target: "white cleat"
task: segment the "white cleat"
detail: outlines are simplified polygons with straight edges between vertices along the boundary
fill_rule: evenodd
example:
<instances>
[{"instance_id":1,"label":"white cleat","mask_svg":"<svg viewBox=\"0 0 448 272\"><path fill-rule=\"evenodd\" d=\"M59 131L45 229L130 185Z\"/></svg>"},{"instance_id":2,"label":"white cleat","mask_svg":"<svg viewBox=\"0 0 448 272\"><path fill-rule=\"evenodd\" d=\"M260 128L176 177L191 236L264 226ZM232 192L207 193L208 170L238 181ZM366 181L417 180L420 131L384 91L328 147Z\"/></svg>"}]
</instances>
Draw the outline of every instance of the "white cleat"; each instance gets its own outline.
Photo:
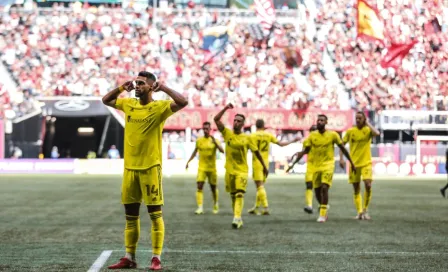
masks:
<instances>
[{"instance_id":1,"label":"white cleat","mask_svg":"<svg viewBox=\"0 0 448 272\"><path fill-rule=\"evenodd\" d=\"M199 207L195 212L196 215L204 214L203 208L201 207Z\"/></svg>"},{"instance_id":2,"label":"white cleat","mask_svg":"<svg viewBox=\"0 0 448 272\"><path fill-rule=\"evenodd\" d=\"M360 213L358 214L353 218L357 220L362 220L363 219L363 215L364 214Z\"/></svg>"},{"instance_id":3,"label":"white cleat","mask_svg":"<svg viewBox=\"0 0 448 272\"><path fill-rule=\"evenodd\" d=\"M318 223L323 223L327 221L327 217L325 216L319 216L319 218L317 220Z\"/></svg>"},{"instance_id":4,"label":"white cleat","mask_svg":"<svg viewBox=\"0 0 448 272\"><path fill-rule=\"evenodd\" d=\"M371 218L369 214L368 215L368 211L367 213L366 211L362 213L362 219L365 220L371 220Z\"/></svg>"}]
</instances>

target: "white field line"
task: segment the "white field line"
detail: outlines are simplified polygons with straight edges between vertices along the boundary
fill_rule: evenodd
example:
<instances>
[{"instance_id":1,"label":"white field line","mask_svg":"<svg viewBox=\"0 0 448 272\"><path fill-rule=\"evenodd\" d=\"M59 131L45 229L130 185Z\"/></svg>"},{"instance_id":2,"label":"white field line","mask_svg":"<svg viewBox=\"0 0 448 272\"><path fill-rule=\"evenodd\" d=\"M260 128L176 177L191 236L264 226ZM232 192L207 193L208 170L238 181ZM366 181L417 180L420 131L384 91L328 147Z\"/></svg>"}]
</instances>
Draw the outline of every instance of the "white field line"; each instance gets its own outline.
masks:
<instances>
[{"instance_id":1,"label":"white field line","mask_svg":"<svg viewBox=\"0 0 448 272\"><path fill-rule=\"evenodd\" d=\"M362 251L358 252L338 251L267 251L245 250L186 250L166 249L162 252L167 253L173 253L196 254L251 254L268 255L273 254L296 255L355 255L407 255L411 256L424 255L448 255L448 252L431 252L391 251ZM153 250L137 250L143 252L150 252ZM112 250L121 252L122 250Z\"/></svg>"},{"instance_id":2,"label":"white field line","mask_svg":"<svg viewBox=\"0 0 448 272\"><path fill-rule=\"evenodd\" d=\"M103 266L111 255L113 251L114 250L104 250L100 255L95 261L92 265L87 272L96 272L100 271Z\"/></svg>"}]
</instances>

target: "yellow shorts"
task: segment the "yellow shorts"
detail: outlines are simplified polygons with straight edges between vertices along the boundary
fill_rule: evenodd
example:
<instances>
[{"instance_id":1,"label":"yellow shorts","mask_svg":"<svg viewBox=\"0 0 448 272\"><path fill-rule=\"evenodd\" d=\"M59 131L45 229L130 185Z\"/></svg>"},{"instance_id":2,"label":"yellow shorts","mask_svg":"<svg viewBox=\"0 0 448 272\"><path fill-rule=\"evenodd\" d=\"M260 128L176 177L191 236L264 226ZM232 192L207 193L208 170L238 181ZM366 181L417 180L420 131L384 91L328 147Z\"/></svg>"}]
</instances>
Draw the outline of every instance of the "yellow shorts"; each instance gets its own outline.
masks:
<instances>
[{"instance_id":1,"label":"yellow shorts","mask_svg":"<svg viewBox=\"0 0 448 272\"><path fill-rule=\"evenodd\" d=\"M354 172L350 170L349 177L349 184L358 183L362 180L372 180L372 166L371 164L363 167L356 168L356 171Z\"/></svg>"},{"instance_id":2,"label":"yellow shorts","mask_svg":"<svg viewBox=\"0 0 448 272\"><path fill-rule=\"evenodd\" d=\"M263 171L263 167L253 167L253 180L256 181L261 181L265 182L266 180L266 178Z\"/></svg>"},{"instance_id":3,"label":"yellow shorts","mask_svg":"<svg viewBox=\"0 0 448 272\"><path fill-rule=\"evenodd\" d=\"M305 177L305 182L311 182L313 181L314 171L315 173L314 169L311 169L307 167Z\"/></svg>"},{"instance_id":4,"label":"yellow shorts","mask_svg":"<svg viewBox=\"0 0 448 272\"><path fill-rule=\"evenodd\" d=\"M146 205L163 205L164 203L163 199L162 178L161 165L157 165L145 170L135 170L125 169L122 182L122 203L124 204L141 203L143 198Z\"/></svg>"},{"instance_id":5,"label":"yellow shorts","mask_svg":"<svg viewBox=\"0 0 448 272\"><path fill-rule=\"evenodd\" d=\"M330 169L332 170L319 171L315 171L313 175L313 188L317 188L321 187L322 184L326 184L330 187L332 186L332 182L334 169Z\"/></svg>"},{"instance_id":6,"label":"yellow shorts","mask_svg":"<svg viewBox=\"0 0 448 272\"><path fill-rule=\"evenodd\" d=\"M206 171L198 170L197 177L197 182L205 182L208 178L208 182L212 185L217 185L217 172L215 171Z\"/></svg>"},{"instance_id":7,"label":"yellow shorts","mask_svg":"<svg viewBox=\"0 0 448 272\"><path fill-rule=\"evenodd\" d=\"M226 192L232 193L236 193L238 191L246 192L247 186L247 176L235 174L231 174L227 172L226 173L225 178L225 182Z\"/></svg>"}]
</instances>

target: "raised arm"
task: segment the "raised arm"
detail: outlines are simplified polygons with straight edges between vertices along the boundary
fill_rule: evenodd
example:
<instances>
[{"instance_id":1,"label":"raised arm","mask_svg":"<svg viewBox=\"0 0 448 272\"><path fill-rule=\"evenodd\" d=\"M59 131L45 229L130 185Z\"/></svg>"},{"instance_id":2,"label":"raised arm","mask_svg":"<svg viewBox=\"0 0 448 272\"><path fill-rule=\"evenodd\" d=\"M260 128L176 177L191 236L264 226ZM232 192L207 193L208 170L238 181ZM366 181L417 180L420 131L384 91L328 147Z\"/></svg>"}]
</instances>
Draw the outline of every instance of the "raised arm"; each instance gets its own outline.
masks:
<instances>
[{"instance_id":1,"label":"raised arm","mask_svg":"<svg viewBox=\"0 0 448 272\"><path fill-rule=\"evenodd\" d=\"M292 169L295 164L299 162L304 155L309 153L311 149L311 147L305 147L302 151L298 152L292 156L297 155L297 157L294 162L290 165L286 171L287 174L291 169Z\"/></svg>"},{"instance_id":2,"label":"raised arm","mask_svg":"<svg viewBox=\"0 0 448 272\"><path fill-rule=\"evenodd\" d=\"M372 136L379 136L380 134L379 130L374 127L373 126L368 120L366 120L366 124L370 129L372 133Z\"/></svg>"},{"instance_id":3,"label":"raised arm","mask_svg":"<svg viewBox=\"0 0 448 272\"><path fill-rule=\"evenodd\" d=\"M229 103L214 117L214 121L217 126L219 131L221 132L223 131L225 127L221 120L221 119L224 114L228 109L232 109L233 107L234 106L230 103Z\"/></svg>"},{"instance_id":4,"label":"raised arm","mask_svg":"<svg viewBox=\"0 0 448 272\"><path fill-rule=\"evenodd\" d=\"M174 100L171 104L170 106L172 112L176 112L180 110L188 105L188 101L184 96L170 88L165 85L158 82L154 82L154 91L162 91L172 98Z\"/></svg>"},{"instance_id":5,"label":"raised arm","mask_svg":"<svg viewBox=\"0 0 448 272\"><path fill-rule=\"evenodd\" d=\"M119 95L124 91L130 92L132 89L132 81L127 81L122 85L114 89L106 94L102 99L103 104L104 104L111 107L116 108L116 101Z\"/></svg>"},{"instance_id":6,"label":"raised arm","mask_svg":"<svg viewBox=\"0 0 448 272\"><path fill-rule=\"evenodd\" d=\"M277 146L278 145L282 147L289 145L300 140L300 137L297 137L289 141L283 141L277 142Z\"/></svg>"},{"instance_id":7,"label":"raised arm","mask_svg":"<svg viewBox=\"0 0 448 272\"><path fill-rule=\"evenodd\" d=\"M213 141L213 142L217 148L221 153L224 153L224 149L222 147L216 140L212 135L211 137Z\"/></svg>"},{"instance_id":8,"label":"raised arm","mask_svg":"<svg viewBox=\"0 0 448 272\"><path fill-rule=\"evenodd\" d=\"M263 167L263 171L266 178L267 177L269 173L268 169L259 151L257 150L253 152L257 158L261 163Z\"/></svg>"},{"instance_id":9,"label":"raised arm","mask_svg":"<svg viewBox=\"0 0 448 272\"><path fill-rule=\"evenodd\" d=\"M198 150L197 147L196 147L193 152L191 156L186 165L186 169L188 169L189 163L194 159L196 155Z\"/></svg>"}]
</instances>

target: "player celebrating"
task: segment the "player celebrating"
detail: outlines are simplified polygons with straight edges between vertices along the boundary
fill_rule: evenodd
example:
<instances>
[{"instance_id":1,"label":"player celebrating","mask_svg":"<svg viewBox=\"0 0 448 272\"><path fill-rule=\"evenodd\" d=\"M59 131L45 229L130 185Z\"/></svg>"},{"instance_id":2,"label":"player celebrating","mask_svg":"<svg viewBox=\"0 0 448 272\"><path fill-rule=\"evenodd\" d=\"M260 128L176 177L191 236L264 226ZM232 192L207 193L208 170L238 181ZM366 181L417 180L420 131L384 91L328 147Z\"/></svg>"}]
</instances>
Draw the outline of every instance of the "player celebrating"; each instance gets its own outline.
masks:
<instances>
[{"instance_id":1,"label":"player celebrating","mask_svg":"<svg viewBox=\"0 0 448 272\"><path fill-rule=\"evenodd\" d=\"M263 206L263 211L262 209L261 214L265 215L269 215L268 203L267 194L264 185L266 181L265 176L263 172L263 167L258 159L254 156L252 157L253 177L254 181L257 189L256 196L255 206L249 210L249 214L260 214L258 210L259 206ZM282 147L290 144L299 140L299 138L286 142L280 142L276 139L274 135L265 131L265 125L264 120L258 119L256 122L256 127L257 131L251 135L252 141L256 144L264 162L268 163L269 155L269 151L270 143L276 144Z\"/></svg>"},{"instance_id":2,"label":"player celebrating","mask_svg":"<svg viewBox=\"0 0 448 272\"><path fill-rule=\"evenodd\" d=\"M445 198L446 196L446 191L448 188L448 182L444 187L440 189L440 191L443 197ZM446 151L446 162L445 167L447 174L448 172L448 148Z\"/></svg>"},{"instance_id":3,"label":"player celebrating","mask_svg":"<svg viewBox=\"0 0 448 272\"><path fill-rule=\"evenodd\" d=\"M210 135L211 126L210 122L204 122L203 125L204 137L198 138L196 142L196 146L189 160L186 165L186 169L188 169L189 164L194 158L199 150L199 164L197 178L197 188L196 197L198 208L195 212L195 214L203 214L203 187L207 177L210 185L213 197L214 202L213 213L216 214L219 212L218 197L217 181L216 160L216 151L218 150L222 153L224 153L224 150L214 137Z\"/></svg>"},{"instance_id":4,"label":"player celebrating","mask_svg":"<svg viewBox=\"0 0 448 272\"><path fill-rule=\"evenodd\" d=\"M307 155L307 165L305 177L306 188L305 197L305 204L304 211L309 214L313 214L313 209L312 205L313 201L313 176L314 172L313 157L313 150L311 149L309 153ZM308 146L310 145L309 141L309 137L307 137L304 142L302 146ZM317 129L316 125L312 125L309 130L311 132L315 131ZM316 198L319 204L321 204L321 201L320 196L322 196L318 194L317 193ZM293 163L286 171L287 174L290 170L291 170L294 165ZM299 155L299 151L292 156L294 157Z\"/></svg>"},{"instance_id":5,"label":"player celebrating","mask_svg":"<svg viewBox=\"0 0 448 272\"><path fill-rule=\"evenodd\" d=\"M150 270L162 270L160 257L162 252L165 231L161 207L164 203L163 198L161 166L162 162L162 131L166 119L174 113L185 107L189 102L179 93L158 82L156 78L152 73L144 71L139 73L134 82L127 82L123 85L111 91L103 97L103 104L115 108L124 112L126 122L124 140L124 172L122 184L122 202L124 206L126 218L126 224L124 234L124 238L126 250L126 255L116 264L109 266L109 269L117 269L136 268L135 254L140 232L139 210L142 198L145 202L152 224L151 235L153 254ZM160 91L164 92L175 101L154 101L151 93ZM124 91L130 92L134 83L135 89L135 96L139 99L131 98L117 98Z\"/></svg>"},{"instance_id":6,"label":"player celebrating","mask_svg":"<svg viewBox=\"0 0 448 272\"><path fill-rule=\"evenodd\" d=\"M259 152L256 145L252 141L250 136L243 133L242 129L245 121L245 116L241 114L236 114L233 123L233 131L225 127L221 120L222 117L227 110L233 108L233 105L229 103L213 118L219 130L223 135L226 145L226 162L225 166L226 170L226 175L225 179L226 185L226 191L230 193L232 201L232 205L234 214L234 218L231 226L236 229L241 228L243 224L242 217L242 212L244 204L244 193L246 192L247 184L248 167L247 162L247 153L249 148L259 160L263 168L264 174L266 177L268 175L268 171L264 161Z\"/></svg>"},{"instance_id":7,"label":"player celebrating","mask_svg":"<svg viewBox=\"0 0 448 272\"><path fill-rule=\"evenodd\" d=\"M349 143L350 154L356 168L356 171L350 171L349 178L349 183L353 185L354 191L354 202L357 213L355 219L361 219L370 220L370 217L367 211L372 195L372 170L371 147L371 143L372 137L377 136L380 134L378 130L371 125L363 112L357 112L356 117L356 125L348 130L347 131L343 138L343 144ZM362 205L362 198L360 194L361 188L360 183L362 177L365 185L364 200ZM340 166L344 169L346 169L346 164L340 151Z\"/></svg>"},{"instance_id":8,"label":"player celebrating","mask_svg":"<svg viewBox=\"0 0 448 272\"><path fill-rule=\"evenodd\" d=\"M328 218L327 214L327 210L329 199L328 193L332 183L334 168L334 144L338 145L351 164L354 172L356 169L352 161L348 152L342 144L342 142L338 134L333 131L329 131L325 129L328 119L326 115L320 114L317 121L317 131L312 132L309 136L307 141L304 144L304 150L298 153L297 159L293 162L292 166L296 163L306 154L313 150L313 164L314 168L313 181L313 186L315 190L316 197L321 199L320 214L317 222L326 222Z\"/></svg>"}]
</instances>

